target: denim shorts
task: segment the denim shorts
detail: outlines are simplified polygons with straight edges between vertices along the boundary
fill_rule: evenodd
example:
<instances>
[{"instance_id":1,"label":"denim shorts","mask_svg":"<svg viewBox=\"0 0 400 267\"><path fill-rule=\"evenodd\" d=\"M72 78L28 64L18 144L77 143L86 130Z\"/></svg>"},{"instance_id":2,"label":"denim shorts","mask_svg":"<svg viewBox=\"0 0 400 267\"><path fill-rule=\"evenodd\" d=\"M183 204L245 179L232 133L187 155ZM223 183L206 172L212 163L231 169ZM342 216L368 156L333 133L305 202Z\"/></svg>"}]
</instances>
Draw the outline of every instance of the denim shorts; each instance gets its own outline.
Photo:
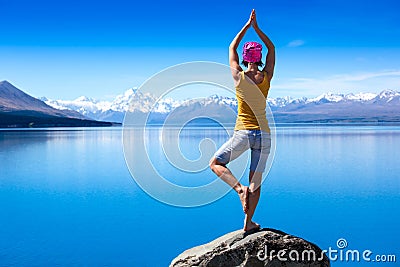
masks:
<instances>
[{"instance_id":1,"label":"denim shorts","mask_svg":"<svg viewBox=\"0 0 400 267\"><path fill-rule=\"evenodd\" d=\"M218 162L224 165L232 161L238 157L250 148L251 150L251 157L250 170L257 172L264 172L266 165L267 160L270 153L271 145L271 137L269 133L264 131L258 130L236 130L231 138L223 145L217 151L214 155Z\"/></svg>"}]
</instances>

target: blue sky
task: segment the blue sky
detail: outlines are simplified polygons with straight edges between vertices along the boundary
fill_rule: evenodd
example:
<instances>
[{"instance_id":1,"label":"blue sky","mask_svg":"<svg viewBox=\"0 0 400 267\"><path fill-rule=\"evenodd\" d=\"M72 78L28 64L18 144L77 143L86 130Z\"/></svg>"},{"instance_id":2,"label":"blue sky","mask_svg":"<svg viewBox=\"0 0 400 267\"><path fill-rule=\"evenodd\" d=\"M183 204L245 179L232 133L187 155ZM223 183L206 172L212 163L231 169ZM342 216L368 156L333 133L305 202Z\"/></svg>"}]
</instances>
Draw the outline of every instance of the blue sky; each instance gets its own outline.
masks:
<instances>
[{"instance_id":1,"label":"blue sky","mask_svg":"<svg viewBox=\"0 0 400 267\"><path fill-rule=\"evenodd\" d=\"M252 8L256 9L260 27L267 33L276 45L277 56L276 73L272 83L271 96L315 96L324 92L378 92L385 89L400 90L400 17L398 13L400 6L397 0L365 1L326 0L282 1L253 0L203 1L83 1L43 1L0 0L0 80L7 80L35 97L45 96L52 99L73 99L83 95L101 99L109 99L131 87L138 86L155 73L174 64L196 60L228 63L227 47L232 39L247 20ZM257 40L254 30L250 30L244 41Z\"/></svg>"}]
</instances>

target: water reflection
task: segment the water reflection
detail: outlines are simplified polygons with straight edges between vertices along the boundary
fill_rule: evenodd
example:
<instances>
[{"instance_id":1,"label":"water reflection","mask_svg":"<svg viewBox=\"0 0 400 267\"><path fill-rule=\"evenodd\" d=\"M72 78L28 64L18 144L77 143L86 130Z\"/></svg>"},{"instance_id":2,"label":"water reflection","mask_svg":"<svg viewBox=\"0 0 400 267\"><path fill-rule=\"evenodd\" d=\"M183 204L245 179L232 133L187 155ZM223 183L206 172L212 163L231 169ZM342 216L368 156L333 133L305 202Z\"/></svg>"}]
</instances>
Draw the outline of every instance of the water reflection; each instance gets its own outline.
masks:
<instances>
[{"instance_id":1,"label":"water reflection","mask_svg":"<svg viewBox=\"0 0 400 267\"><path fill-rule=\"evenodd\" d=\"M230 188L210 171L207 164L218 146L222 145L229 137L229 131L213 127L207 128L196 127L184 129L164 127L160 128L149 127L144 130L136 128L124 129L124 149L126 161L135 181L148 193L153 197L165 203L181 206L195 206L207 204L218 199L228 193ZM243 178L248 165L249 155L244 153L231 167L233 173L239 178Z\"/></svg>"}]
</instances>

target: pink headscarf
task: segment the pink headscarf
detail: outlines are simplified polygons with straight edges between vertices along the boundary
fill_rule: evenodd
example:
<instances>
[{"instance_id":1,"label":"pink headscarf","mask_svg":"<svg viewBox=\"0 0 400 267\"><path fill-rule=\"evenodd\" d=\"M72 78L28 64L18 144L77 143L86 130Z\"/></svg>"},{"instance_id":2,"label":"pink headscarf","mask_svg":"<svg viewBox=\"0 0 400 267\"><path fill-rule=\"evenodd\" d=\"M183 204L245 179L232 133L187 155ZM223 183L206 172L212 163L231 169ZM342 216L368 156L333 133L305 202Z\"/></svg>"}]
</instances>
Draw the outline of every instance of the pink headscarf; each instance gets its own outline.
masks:
<instances>
[{"instance_id":1,"label":"pink headscarf","mask_svg":"<svg viewBox=\"0 0 400 267\"><path fill-rule=\"evenodd\" d=\"M249 62L255 63L256 62L260 62L262 57L262 52L261 54L262 49L262 45L256 42L246 42L243 47L243 60Z\"/></svg>"}]
</instances>

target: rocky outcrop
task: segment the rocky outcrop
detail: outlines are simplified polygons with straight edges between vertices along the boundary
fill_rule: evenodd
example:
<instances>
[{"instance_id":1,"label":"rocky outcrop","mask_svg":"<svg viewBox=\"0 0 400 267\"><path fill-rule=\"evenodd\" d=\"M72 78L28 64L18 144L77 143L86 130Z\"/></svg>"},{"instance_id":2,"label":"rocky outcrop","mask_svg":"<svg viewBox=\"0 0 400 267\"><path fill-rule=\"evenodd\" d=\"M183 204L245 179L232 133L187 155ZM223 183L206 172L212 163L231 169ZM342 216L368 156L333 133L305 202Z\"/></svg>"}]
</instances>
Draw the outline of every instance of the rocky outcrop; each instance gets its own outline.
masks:
<instances>
[{"instance_id":1,"label":"rocky outcrop","mask_svg":"<svg viewBox=\"0 0 400 267\"><path fill-rule=\"evenodd\" d=\"M259 231L251 234L246 234L241 230L235 231L224 235L209 243L186 250L171 262L170 267L197 266L203 266L212 267L216 266L231 267L236 266L267 267L276 267L280 266L291 267L326 267L330 266L329 260L319 247L301 238L289 235L281 231L270 229L263 229Z\"/></svg>"}]
</instances>

